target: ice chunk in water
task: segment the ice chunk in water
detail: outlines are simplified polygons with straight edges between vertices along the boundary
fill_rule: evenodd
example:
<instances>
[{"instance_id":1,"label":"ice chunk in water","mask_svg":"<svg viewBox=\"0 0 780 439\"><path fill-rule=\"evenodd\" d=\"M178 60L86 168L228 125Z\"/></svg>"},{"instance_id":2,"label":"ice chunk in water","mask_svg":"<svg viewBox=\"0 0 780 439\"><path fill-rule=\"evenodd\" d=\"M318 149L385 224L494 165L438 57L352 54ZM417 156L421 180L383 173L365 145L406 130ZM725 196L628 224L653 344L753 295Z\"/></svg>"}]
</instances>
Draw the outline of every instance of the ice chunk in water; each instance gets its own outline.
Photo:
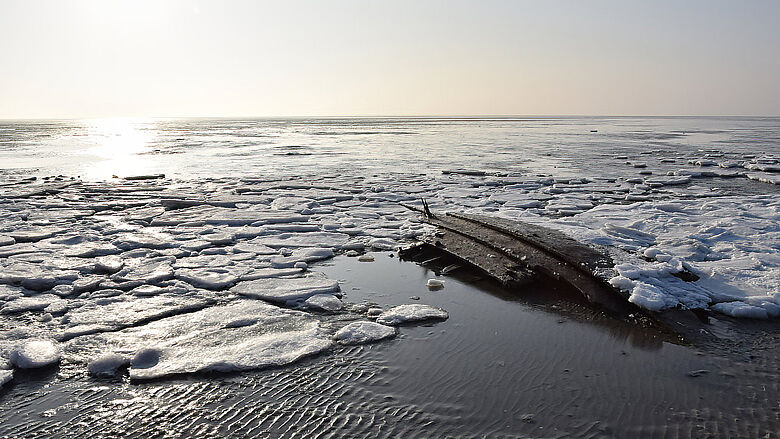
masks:
<instances>
[{"instance_id":1,"label":"ice chunk in water","mask_svg":"<svg viewBox=\"0 0 780 439\"><path fill-rule=\"evenodd\" d=\"M299 262L307 263L332 258L334 255L333 250L329 248L308 248L293 250L289 256L278 256L270 259L273 268L285 268L294 267Z\"/></svg>"},{"instance_id":2,"label":"ice chunk in water","mask_svg":"<svg viewBox=\"0 0 780 439\"><path fill-rule=\"evenodd\" d=\"M264 278L270 278L288 276L296 275L302 273L304 269L296 267L281 269L266 267L268 268L263 268L252 270L244 274L239 278L243 281L249 281Z\"/></svg>"},{"instance_id":3,"label":"ice chunk in water","mask_svg":"<svg viewBox=\"0 0 780 439\"><path fill-rule=\"evenodd\" d=\"M389 338L394 337L397 333L397 329L393 327L373 322L365 321L359 321L348 324L335 333L333 339L340 343L350 345L367 343Z\"/></svg>"},{"instance_id":4,"label":"ice chunk in water","mask_svg":"<svg viewBox=\"0 0 780 439\"><path fill-rule=\"evenodd\" d=\"M112 274L117 272L123 268L124 264L123 260L118 256L104 256L96 258L96 265L95 267L96 271L104 273Z\"/></svg>"},{"instance_id":5,"label":"ice chunk in water","mask_svg":"<svg viewBox=\"0 0 780 439\"><path fill-rule=\"evenodd\" d=\"M174 278L174 271L170 264L170 259L165 257L142 260L134 266L130 267L126 267L112 276L112 279L116 281L136 281L153 284Z\"/></svg>"},{"instance_id":6,"label":"ice chunk in water","mask_svg":"<svg viewBox=\"0 0 780 439\"><path fill-rule=\"evenodd\" d=\"M426 285L428 289L433 290L438 290L444 288L444 280L436 279L428 279Z\"/></svg>"},{"instance_id":7,"label":"ice chunk in water","mask_svg":"<svg viewBox=\"0 0 780 439\"><path fill-rule=\"evenodd\" d=\"M419 304L409 304L398 306L391 308L379 315L377 319L377 323L394 326L406 323L429 320L443 320L449 317L448 313L444 310L427 305Z\"/></svg>"},{"instance_id":8,"label":"ice chunk in water","mask_svg":"<svg viewBox=\"0 0 780 439\"><path fill-rule=\"evenodd\" d=\"M13 370L0 370L0 387L1 387L6 383L13 379Z\"/></svg>"},{"instance_id":9,"label":"ice chunk in water","mask_svg":"<svg viewBox=\"0 0 780 439\"><path fill-rule=\"evenodd\" d=\"M319 310L333 312L337 311L343 308L343 304L341 300L332 294L315 294L304 301L304 307Z\"/></svg>"},{"instance_id":10,"label":"ice chunk in water","mask_svg":"<svg viewBox=\"0 0 780 439\"><path fill-rule=\"evenodd\" d=\"M28 341L19 346L11 352L10 359L12 363L19 368L38 368L59 362L61 354L58 344L50 340L41 339Z\"/></svg>"},{"instance_id":11,"label":"ice chunk in water","mask_svg":"<svg viewBox=\"0 0 780 439\"><path fill-rule=\"evenodd\" d=\"M41 294L36 296L26 297L21 297L8 302L0 309L0 313L5 314L11 314L20 313L28 311L39 311L44 309L54 303L64 303L65 301L57 296L52 294Z\"/></svg>"},{"instance_id":12,"label":"ice chunk in water","mask_svg":"<svg viewBox=\"0 0 780 439\"><path fill-rule=\"evenodd\" d=\"M766 319L769 317L766 309L748 304L744 302L725 302L713 305L711 308L716 311L737 318L743 318Z\"/></svg>"},{"instance_id":13,"label":"ice chunk in water","mask_svg":"<svg viewBox=\"0 0 780 439\"><path fill-rule=\"evenodd\" d=\"M374 238L369 241L368 246L375 249L380 250L393 250L398 247L398 243L394 240L389 238Z\"/></svg>"},{"instance_id":14,"label":"ice chunk in water","mask_svg":"<svg viewBox=\"0 0 780 439\"><path fill-rule=\"evenodd\" d=\"M130 365L130 359L121 355L110 353L99 357L88 364L88 371L90 375L101 377L106 377L115 376L120 368Z\"/></svg>"}]
</instances>

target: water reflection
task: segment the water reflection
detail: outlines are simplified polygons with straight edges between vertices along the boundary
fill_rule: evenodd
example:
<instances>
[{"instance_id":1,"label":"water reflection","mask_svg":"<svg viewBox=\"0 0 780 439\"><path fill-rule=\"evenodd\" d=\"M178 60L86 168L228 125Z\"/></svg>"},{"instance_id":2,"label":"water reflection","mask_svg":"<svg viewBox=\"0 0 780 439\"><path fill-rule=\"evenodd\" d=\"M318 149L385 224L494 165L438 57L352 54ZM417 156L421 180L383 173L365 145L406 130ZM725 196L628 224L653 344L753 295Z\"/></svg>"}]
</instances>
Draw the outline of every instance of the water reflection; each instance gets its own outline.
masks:
<instances>
[{"instance_id":1,"label":"water reflection","mask_svg":"<svg viewBox=\"0 0 780 439\"><path fill-rule=\"evenodd\" d=\"M87 178L105 179L116 175L120 177L134 175L152 173L155 169L154 161L140 154L147 151L155 136L151 121L139 119L116 118L118 119L98 119L85 121L84 125L86 141L89 146L81 153L95 158L86 164L84 173Z\"/></svg>"},{"instance_id":2,"label":"water reflection","mask_svg":"<svg viewBox=\"0 0 780 439\"><path fill-rule=\"evenodd\" d=\"M427 279L437 277L435 271L423 266L382 255L372 264L361 264L347 258L337 258L339 263L327 264L320 269L330 277L349 280L348 284L359 288L347 292L347 300L354 302L364 301L395 304L409 303L409 295L416 294L426 303L442 307L454 315L461 313L463 318L474 320L474 324L489 332L496 330L515 330L523 326L537 334L545 334L552 340L569 331L568 325L578 326L583 335L614 346L629 345L633 348L645 351L659 351L668 343L680 343L680 338L672 332L659 327L649 327L616 319L588 303L579 293L561 283L534 282L516 290L508 290L492 280L475 276L474 272L467 270L459 270L439 279L445 279L446 287L440 292L430 292L424 287ZM379 291L370 285L393 285Z\"/></svg>"}]
</instances>

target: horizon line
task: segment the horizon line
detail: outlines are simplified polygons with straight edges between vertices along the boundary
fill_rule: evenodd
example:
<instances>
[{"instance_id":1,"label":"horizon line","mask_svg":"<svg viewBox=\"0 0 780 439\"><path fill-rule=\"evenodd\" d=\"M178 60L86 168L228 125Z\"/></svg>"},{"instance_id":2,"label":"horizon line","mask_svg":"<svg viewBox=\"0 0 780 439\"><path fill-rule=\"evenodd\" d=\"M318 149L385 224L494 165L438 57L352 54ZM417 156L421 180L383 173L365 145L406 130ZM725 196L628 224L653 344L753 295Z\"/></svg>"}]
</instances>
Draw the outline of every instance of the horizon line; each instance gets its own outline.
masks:
<instances>
[{"instance_id":1,"label":"horizon line","mask_svg":"<svg viewBox=\"0 0 780 439\"><path fill-rule=\"evenodd\" d=\"M780 115L756 115L734 114L708 115L652 115L576 114L489 114L411 115L395 114L397 115L307 115L287 116L283 115L273 116L250 116L246 115L238 116L98 116L74 117L12 118L0 117L0 122L45 121L67 121L90 120L119 119L152 120L280 120L303 119L470 119L474 120L493 119L528 119L559 118L765 118L769 119L780 118Z\"/></svg>"}]
</instances>

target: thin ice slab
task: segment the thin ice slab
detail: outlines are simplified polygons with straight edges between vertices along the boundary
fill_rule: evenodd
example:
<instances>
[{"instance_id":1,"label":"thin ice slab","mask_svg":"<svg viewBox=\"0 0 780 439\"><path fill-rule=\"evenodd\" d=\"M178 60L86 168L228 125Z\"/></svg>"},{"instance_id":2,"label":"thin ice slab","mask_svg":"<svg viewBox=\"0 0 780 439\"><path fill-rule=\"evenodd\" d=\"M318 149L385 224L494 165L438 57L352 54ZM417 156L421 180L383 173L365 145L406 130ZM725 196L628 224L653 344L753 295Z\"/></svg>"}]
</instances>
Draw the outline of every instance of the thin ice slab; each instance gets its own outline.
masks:
<instances>
[{"instance_id":1,"label":"thin ice slab","mask_svg":"<svg viewBox=\"0 0 780 439\"><path fill-rule=\"evenodd\" d=\"M272 278L265 278L242 282L231 289L232 292L249 297L256 298L272 302L284 304L292 304L299 301L303 301L316 294L331 294L338 293L340 289L338 282L319 275L313 275L308 277L284 279Z\"/></svg>"},{"instance_id":2,"label":"thin ice slab","mask_svg":"<svg viewBox=\"0 0 780 439\"><path fill-rule=\"evenodd\" d=\"M445 311L439 308L421 304L408 304L394 307L389 309L378 316L376 322L380 324L394 326L409 323L432 320L446 320L450 315Z\"/></svg>"},{"instance_id":3,"label":"thin ice slab","mask_svg":"<svg viewBox=\"0 0 780 439\"><path fill-rule=\"evenodd\" d=\"M118 330L171 316L200 310L214 303L214 299L177 295L161 295L149 297L139 297L127 295L118 297L116 301L111 301L104 304L93 302L68 312L63 317L63 323L70 325L60 336L61 341L84 335Z\"/></svg>"},{"instance_id":4,"label":"thin ice slab","mask_svg":"<svg viewBox=\"0 0 780 439\"><path fill-rule=\"evenodd\" d=\"M342 344L351 345L369 343L385 339L394 337L398 332L397 328L373 322L365 321L357 321L349 324L337 331L333 338L337 342Z\"/></svg>"},{"instance_id":5,"label":"thin ice slab","mask_svg":"<svg viewBox=\"0 0 780 439\"><path fill-rule=\"evenodd\" d=\"M210 307L197 312L165 318L146 325L117 332L98 334L73 340L66 347L67 354L86 359L100 351L100 357L113 358L131 358L129 372L131 380L155 379L175 375L208 372L230 372L282 366L325 351L333 345L330 337L321 329L319 321L307 313L285 309L261 301L241 300L228 305Z\"/></svg>"}]
</instances>

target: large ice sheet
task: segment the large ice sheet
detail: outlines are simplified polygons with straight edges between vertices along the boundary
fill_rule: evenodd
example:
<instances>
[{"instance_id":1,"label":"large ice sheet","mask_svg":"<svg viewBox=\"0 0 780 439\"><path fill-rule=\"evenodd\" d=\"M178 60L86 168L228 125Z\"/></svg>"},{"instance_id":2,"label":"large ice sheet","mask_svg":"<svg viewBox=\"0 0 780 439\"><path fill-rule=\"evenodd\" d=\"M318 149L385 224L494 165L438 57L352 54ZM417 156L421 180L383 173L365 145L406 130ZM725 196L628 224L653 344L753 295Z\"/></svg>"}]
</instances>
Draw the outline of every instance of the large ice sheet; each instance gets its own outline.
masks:
<instances>
[{"instance_id":1,"label":"large ice sheet","mask_svg":"<svg viewBox=\"0 0 780 439\"><path fill-rule=\"evenodd\" d=\"M62 321L66 326L59 338L66 340L82 335L91 334L99 332L114 331L173 315L195 311L201 309L214 303L214 299L189 295L179 295L165 294L148 297L140 297L129 295L120 296L106 303L98 301L91 301L76 309L70 310L63 316Z\"/></svg>"},{"instance_id":2,"label":"large ice sheet","mask_svg":"<svg viewBox=\"0 0 780 439\"><path fill-rule=\"evenodd\" d=\"M117 332L98 334L73 340L67 344L66 352L76 357L87 358L90 352L100 351L106 359L106 369L122 364L122 358L132 358L129 371L131 379L149 379L181 374L212 371L227 372L281 366L327 350L332 344L330 337L321 327L318 320L303 312L284 309L261 301L240 300L227 305L209 307L193 313L158 320L143 326ZM104 371L103 365L95 365L95 371Z\"/></svg>"},{"instance_id":3,"label":"large ice sheet","mask_svg":"<svg viewBox=\"0 0 780 439\"><path fill-rule=\"evenodd\" d=\"M657 311L681 306L687 308L708 308L737 317L763 318L780 316L778 297L780 286L780 204L776 197L764 195L635 203L628 205L603 205L573 217L552 221L540 218L535 220L547 226L559 229L581 241L606 247L616 261L616 276L611 281L613 285L628 292L631 302L648 309ZM698 281L686 282L674 275L688 270L699 277Z\"/></svg>"}]
</instances>

